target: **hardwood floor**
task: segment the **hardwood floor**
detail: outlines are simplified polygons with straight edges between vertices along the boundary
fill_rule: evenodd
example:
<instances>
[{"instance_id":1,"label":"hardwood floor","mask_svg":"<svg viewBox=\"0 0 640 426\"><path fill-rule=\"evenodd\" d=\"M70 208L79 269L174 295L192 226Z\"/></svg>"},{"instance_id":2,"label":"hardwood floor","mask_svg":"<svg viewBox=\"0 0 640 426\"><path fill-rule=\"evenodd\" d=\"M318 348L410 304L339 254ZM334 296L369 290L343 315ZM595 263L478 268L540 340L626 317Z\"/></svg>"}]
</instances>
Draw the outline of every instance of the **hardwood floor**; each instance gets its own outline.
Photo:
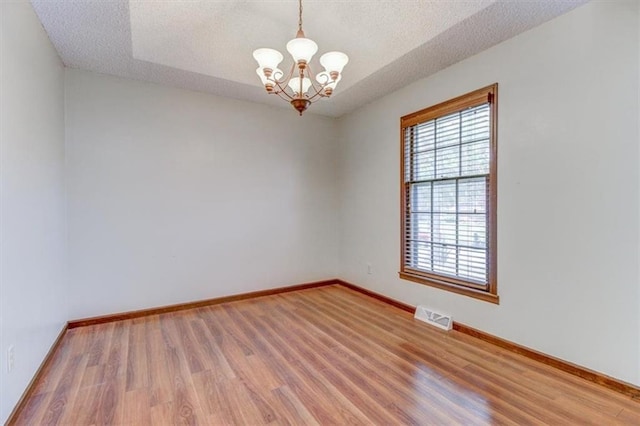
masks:
<instances>
[{"instance_id":1,"label":"hardwood floor","mask_svg":"<svg viewBox=\"0 0 640 426\"><path fill-rule=\"evenodd\" d=\"M17 419L17 424L67 424L71 425L126 424L352 424L640 424L640 403L630 398L458 332L443 332L414 320L409 313L344 287L337 285L69 330L47 371Z\"/></svg>"}]
</instances>

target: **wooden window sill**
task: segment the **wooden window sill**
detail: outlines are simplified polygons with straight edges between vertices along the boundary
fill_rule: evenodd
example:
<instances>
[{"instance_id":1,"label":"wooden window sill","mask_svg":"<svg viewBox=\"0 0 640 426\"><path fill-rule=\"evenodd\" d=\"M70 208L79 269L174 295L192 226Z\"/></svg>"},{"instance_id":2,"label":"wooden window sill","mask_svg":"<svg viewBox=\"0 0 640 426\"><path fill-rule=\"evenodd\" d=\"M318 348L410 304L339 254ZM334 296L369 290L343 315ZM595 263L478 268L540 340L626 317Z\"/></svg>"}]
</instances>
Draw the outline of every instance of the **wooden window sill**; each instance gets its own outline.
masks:
<instances>
[{"instance_id":1,"label":"wooden window sill","mask_svg":"<svg viewBox=\"0 0 640 426\"><path fill-rule=\"evenodd\" d=\"M421 284L441 289L463 295L495 304L499 304L499 296L488 292L467 287L447 282L430 279L423 276L407 272L401 271L398 273L400 278Z\"/></svg>"}]
</instances>

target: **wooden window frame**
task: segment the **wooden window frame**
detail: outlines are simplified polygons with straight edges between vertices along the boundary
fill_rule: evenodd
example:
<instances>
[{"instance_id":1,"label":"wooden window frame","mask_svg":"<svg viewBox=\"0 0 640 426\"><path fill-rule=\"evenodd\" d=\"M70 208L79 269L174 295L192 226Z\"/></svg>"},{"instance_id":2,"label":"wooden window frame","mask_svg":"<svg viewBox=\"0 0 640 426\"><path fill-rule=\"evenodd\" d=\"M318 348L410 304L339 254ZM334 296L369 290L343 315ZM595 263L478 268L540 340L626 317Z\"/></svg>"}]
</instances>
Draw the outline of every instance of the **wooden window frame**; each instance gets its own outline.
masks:
<instances>
[{"instance_id":1,"label":"wooden window frame","mask_svg":"<svg viewBox=\"0 0 640 426\"><path fill-rule=\"evenodd\" d=\"M401 228L400 234L401 242L401 259L399 277L403 279L475 298L492 303L499 304L499 297L497 291L497 131L498 83L491 85L413 113L403 116L400 120L400 192ZM489 189L487 209L488 215L487 223L488 231L488 281L486 289L470 281L415 269L408 267L406 261L407 238L406 231L408 196L407 186L410 183L405 183L405 141L404 132L406 128L450 114L489 102L490 120L490 142Z\"/></svg>"}]
</instances>

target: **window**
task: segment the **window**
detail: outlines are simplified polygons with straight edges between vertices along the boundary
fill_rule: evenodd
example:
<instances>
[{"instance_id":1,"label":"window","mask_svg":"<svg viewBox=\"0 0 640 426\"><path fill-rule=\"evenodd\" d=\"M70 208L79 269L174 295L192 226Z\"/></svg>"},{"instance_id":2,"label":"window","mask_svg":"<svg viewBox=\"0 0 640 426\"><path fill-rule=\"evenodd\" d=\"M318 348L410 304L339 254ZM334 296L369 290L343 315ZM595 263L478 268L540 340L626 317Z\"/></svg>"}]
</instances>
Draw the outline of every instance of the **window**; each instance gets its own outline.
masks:
<instances>
[{"instance_id":1,"label":"window","mask_svg":"<svg viewBox=\"0 0 640 426\"><path fill-rule=\"evenodd\" d=\"M400 277L409 280L463 294L498 304L496 276L496 186L497 169L496 162L497 84L490 86L406 116L401 119L402 140L402 221L401 226L402 244Z\"/></svg>"}]
</instances>

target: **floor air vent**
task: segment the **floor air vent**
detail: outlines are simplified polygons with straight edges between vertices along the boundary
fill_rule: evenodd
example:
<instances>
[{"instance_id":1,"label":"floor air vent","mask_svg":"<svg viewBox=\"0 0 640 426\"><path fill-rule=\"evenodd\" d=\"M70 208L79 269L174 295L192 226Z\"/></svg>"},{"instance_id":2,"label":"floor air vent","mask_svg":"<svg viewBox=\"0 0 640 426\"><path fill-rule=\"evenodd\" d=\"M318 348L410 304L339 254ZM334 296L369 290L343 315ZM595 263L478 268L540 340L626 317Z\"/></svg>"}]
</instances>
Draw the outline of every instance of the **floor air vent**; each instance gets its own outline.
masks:
<instances>
[{"instance_id":1,"label":"floor air vent","mask_svg":"<svg viewBox=\"0 0 640 426\"><path fill-rule=\"evenodd\" d=\"M418 319L436 327L446 330L451 330L453 325L453 321L451 316L438 313L426 307L419 305L416 309L414 316L414 318Z\"/></svg>"}]
</instances>

